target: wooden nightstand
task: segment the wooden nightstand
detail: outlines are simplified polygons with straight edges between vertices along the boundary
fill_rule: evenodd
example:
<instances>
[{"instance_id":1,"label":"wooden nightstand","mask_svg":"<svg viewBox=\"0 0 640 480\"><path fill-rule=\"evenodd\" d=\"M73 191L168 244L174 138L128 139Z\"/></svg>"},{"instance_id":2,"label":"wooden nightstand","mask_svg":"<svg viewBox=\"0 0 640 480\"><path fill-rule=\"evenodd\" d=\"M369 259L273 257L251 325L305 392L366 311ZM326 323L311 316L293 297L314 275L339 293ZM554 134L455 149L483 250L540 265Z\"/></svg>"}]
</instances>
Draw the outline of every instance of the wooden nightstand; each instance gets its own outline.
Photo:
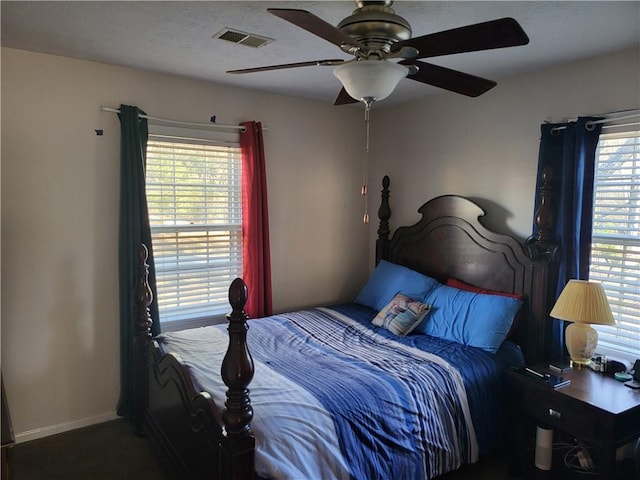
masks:
<instances>
[{"instance_id":1,"label":"wooden nightstand","mask_svg":"<svg viewBox=\"0 0 640 480\"><path fill-rule=\"evenodd\" d=\"M510 407L513 423L512 436L511 467L512 473L536 471L532 455L526 455L525 439L531 424L545 426L568 435L595 448L598 454L594 456L600 478L608 480L616 478L616 449L640 437L640 390L632 390L610 376L594 372L587 368L574 369L557 375L571 380L570 384L557 389L535 382L515 371L508 374L512 396ZM530 367L538 372L552 373L545 364ZM551 472L547 478L553 478ZM540 477L538 469L536 477Z\"/></svg>"}]
</instances>

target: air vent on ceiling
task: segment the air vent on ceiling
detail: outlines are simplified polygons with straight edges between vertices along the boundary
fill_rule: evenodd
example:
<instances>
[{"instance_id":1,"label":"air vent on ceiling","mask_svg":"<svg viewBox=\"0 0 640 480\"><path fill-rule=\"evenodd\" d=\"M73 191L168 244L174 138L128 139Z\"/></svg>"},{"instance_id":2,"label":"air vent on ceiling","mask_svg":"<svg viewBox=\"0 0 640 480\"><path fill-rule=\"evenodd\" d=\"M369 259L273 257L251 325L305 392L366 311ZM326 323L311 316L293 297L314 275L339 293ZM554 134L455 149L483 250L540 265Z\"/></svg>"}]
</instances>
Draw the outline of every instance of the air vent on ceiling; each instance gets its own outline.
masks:
<instances>
[{"instance_id":1,"label":"air vent on ceiling","mask_svg":"<svg viewBox=\"0 0 640 480\"><path fill-rule=\"evenodd\" d=\"M234 29L225 28L213 36L212 38L216 39L216 38L228 41L234 43L255 48L261 47L274 40L270 38L244 32Z\"/></svg>"}]
</instances>

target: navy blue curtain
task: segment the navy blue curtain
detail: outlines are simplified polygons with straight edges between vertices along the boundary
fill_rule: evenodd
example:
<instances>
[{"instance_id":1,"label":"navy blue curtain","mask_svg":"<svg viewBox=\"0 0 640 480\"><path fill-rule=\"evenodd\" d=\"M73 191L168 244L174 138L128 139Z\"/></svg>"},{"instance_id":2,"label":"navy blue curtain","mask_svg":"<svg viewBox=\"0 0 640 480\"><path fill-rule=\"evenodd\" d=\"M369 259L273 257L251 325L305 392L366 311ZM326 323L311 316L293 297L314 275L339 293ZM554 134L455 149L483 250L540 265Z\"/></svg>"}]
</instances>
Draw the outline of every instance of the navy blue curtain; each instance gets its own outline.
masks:
<instances>
[{"instance_id":1,"label":"navy blue curtain","mask_svg":"<svg viewBox=\"0 0 640 480\"><path fill-rule=\"evenodd\" d=\"M552 170L552 205L555 222L555 233L560 245L560 255L558 281L555 294L556 300L569 279L588 279L591 247L593 207L593 188L595 164L595 152L602 125L589 123L599 119L590 117L581 117L574 122L562 124L542 124L541 129L541 138L538 165L538 181L536 192L541 186L542 170L549 165ZM550 355L555 359L566 355L564 341L564 321L554 320ZM541 199L536 196L534 218Z\"/></svg>"},{"instance_id":2,"label":"navy blue curtain","mask_svg":"<svg viewBox=\"0 0 640 480\"><path fill-rule=\"evenodd\" d=\"M121 386L120 397L117 408L118 415L129 417L133 415L133 383L135 376L133 370L132 350L135 328L134 297L138 258L137 253L140 243L144 243L149 251L149 283L154 293L156 291L155 272L145 186L146 152L148 137L147 120L139 117L143 112L134 106L121 105L119 116L121 124L121 169L120 192L119 244L120 341ZM155 299L149 307L153 322L152 327L152 335L160 334L157 303Z\"/></svg>"}]
</instances>

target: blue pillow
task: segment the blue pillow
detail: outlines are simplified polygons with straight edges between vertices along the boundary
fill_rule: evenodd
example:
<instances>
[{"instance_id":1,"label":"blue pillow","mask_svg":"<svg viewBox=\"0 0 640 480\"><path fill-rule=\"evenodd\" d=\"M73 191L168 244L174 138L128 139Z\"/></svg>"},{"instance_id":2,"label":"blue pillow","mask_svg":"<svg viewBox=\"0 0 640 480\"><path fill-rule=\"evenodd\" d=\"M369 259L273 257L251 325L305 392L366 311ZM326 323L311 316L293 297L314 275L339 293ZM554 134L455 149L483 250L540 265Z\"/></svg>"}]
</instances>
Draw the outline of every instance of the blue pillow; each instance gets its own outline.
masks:
<instances>
[{"instance_id":1,"label":"blue pillow","mask_svg":"<svg viewBox=\"0 0 640 480\"><path fill-rule=\"evenodd\" d=\"M380 311L393 299L396 294L401 293L413 299L420 300L439 284L437 280L403 266L382 260L377 266L371 274L366 284L355 299L355 302L369 307L375 310Z\"/></svg>"},{"instance_id":2,"label":"blue pillow","mask_svg":"<svg viewBox=\"0 0 640 480\"><path fill-rule=\"evenodd\" d=\"M462 344L477 347L492 353L496 352L506 337L522 302L518 299L501 296L471 292L444 285L440 285L425 296L422 301L432 306L431 311L426 320L416 328L415 332L425 333L432 336L449 340Z\"/></svg>"}]
</instances>

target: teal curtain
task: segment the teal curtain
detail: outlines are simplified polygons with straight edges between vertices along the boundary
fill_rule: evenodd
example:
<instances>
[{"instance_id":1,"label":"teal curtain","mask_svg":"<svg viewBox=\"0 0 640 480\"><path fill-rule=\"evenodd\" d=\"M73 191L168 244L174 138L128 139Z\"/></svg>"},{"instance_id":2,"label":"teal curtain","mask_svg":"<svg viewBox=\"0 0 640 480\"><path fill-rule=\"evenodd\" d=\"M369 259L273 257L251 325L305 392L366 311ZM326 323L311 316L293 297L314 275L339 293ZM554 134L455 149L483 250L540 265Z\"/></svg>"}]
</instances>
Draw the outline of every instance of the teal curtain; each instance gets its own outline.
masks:
<instances>
[{"instance_id":1,"label":"teal curtain","mask_svg":"<svg viewBox=\"0 0 640 480\"><path fill-rule=\"evenodd\" d=\"M591 123L599 118L587 117L580 117L575 122L559 124L542 124L541 129L541 138L539 154L537 192L541 186L542 170L549 165L552 170L552 178L551 187L553 216L555 220L555 234L560 244L561 251L559 265L558 282L555 288L555 299L559 296L566 283L571 279L588 280L592 236L593 194L596 149L602 125ZM564 322L554 319L552 331L551 358L560 358L566 356L564 340ZM536 197L534 212L534 219L541 199Z\"/></svg>"},{"instance_id":2,"label":"teal curtain","mask_svg":"<svg viewBox=\"0 0 640 480\"><path fill-rule=\"evenodd\" d=\"M117 410L118 416L133 417L133 385L134 377L132 355L133 338L135 330L134 303L134 296L137 267L137 253L140 243L144 243L149 251L149 283L153 292L156 292L155 272L145 186L146 152L148 137L147 120L139 117L145 113L134 106L121 105L119 116L121 124L121 169L120 192L119 244L120 341L121 389ZM157 303L155 299L149 307L153 322L151 335L158 335L160 331Z\"/></svg>"}]
</instances>

